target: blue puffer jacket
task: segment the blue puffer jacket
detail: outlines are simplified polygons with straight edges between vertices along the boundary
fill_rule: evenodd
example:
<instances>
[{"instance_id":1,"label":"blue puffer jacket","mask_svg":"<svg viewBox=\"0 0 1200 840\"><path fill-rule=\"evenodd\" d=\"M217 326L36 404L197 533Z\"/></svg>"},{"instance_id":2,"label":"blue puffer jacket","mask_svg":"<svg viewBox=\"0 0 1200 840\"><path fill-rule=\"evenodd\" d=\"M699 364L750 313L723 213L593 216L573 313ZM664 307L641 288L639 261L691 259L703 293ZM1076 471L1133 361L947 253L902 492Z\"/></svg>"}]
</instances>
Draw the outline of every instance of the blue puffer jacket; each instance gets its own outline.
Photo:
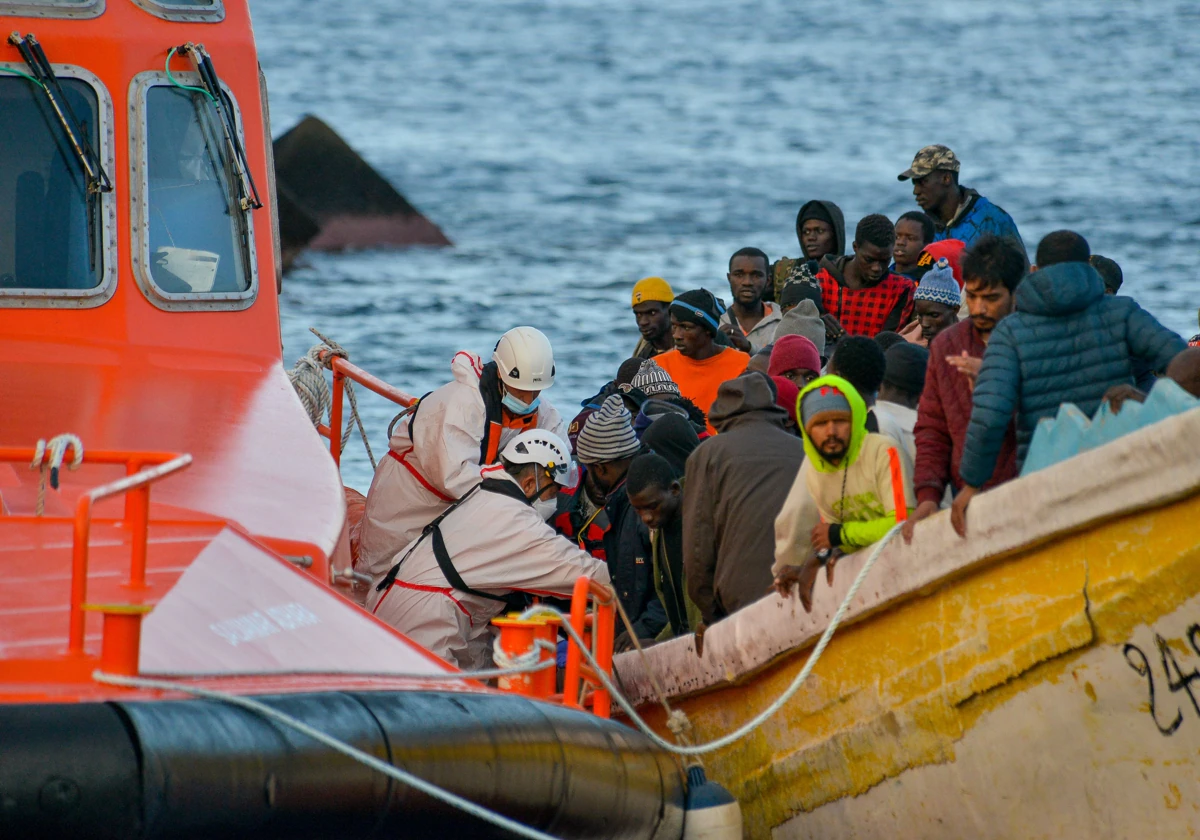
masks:
<instances>
[{"instance_id":1,"label":"blue puffer jacket","mask_svg":"<svg viewBox=\"0 0 1200 840\"><path fill-rule=\"evenodd\" d=\"M959 470L966 484L977 488L991 478L1008 423L1017 414L1018 469L1022 464L1038 420L1055 414L1062 403L1073 403L1090 416L1095 412L1105 391L1114 384L1134 383L1134 359L1144 360L1155 371L1161 370L1187 343L1127 297L1106 296L1100 276L1088 263L1076 262L1053 265L1027 276L1015 290L1015 312L1001 321L991 335L973 396L973 407Z\"/></svg>"},{"instance_id":2,"label":"blue puffer jacket","mask_svg":"<svg viewBox=\"0 0 1200 840\"><path fill-rule=\"evenodd\" d=\"M973 189L964 188L964 196L966 200L949 224L935 233L934 240L957 239L963 241L968 248L984 234L993 234L998 236L1014 238L1024 248L1017 226L1009 214Z\"/></svg>"}]
</instances>

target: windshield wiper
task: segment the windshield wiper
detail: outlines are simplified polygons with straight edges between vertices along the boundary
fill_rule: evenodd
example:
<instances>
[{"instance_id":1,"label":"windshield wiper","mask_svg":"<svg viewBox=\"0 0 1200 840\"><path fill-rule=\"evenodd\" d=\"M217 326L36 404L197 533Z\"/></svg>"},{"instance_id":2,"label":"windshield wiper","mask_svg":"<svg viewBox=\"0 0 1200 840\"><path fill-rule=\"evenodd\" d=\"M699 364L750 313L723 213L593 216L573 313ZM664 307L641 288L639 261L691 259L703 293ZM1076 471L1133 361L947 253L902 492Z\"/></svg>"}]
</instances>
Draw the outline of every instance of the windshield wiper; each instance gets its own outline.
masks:
<instances>
[{"instance_id":1,"label":"windshield wiper","mask_svg":"<svg viewBox=\"0 0 1200 840\"><path fill-rule=\"evenodd\" d=\"M94 271L96 267L97 251L96 246L99 217L98 195L113 191L113 185L78 118L75 114L40 44L32 33L22 37L19 32L13 32L8 39L18 50L31 72L33 79L44 93L85 176L86 186L89 270Z\"/></svg>"},{"instance_id":2,"label":"windshield wiper","mask_svg":"<svg viewBox=\"0 0 1200 840\"><path fill-rule=\"evenodd\" d=\"M186 54L191 60L199 77L201 85L218 114L228 152L238 179L238 203L243 212L261 208L262 203L248 165L244 149L239 139L236 123L232 109L227 107L219 78L216 73L210 56L202 44L189 42L170 51L168 55L168 70L171 55L177 52Z\"/></svg>"},{"instance_id":3,"label":"windshield wiper","mask_svg":"<svg viewBox=\"0 0 1200 840\"><path fill-rule=\"evenodd\" d=\"M89 196L112 191L113 185L72 108L41 46L32 33L23 37L14 31L8 39L18 50L44 93L86 177L86 186Z\"/></svg>"}]
</instances>

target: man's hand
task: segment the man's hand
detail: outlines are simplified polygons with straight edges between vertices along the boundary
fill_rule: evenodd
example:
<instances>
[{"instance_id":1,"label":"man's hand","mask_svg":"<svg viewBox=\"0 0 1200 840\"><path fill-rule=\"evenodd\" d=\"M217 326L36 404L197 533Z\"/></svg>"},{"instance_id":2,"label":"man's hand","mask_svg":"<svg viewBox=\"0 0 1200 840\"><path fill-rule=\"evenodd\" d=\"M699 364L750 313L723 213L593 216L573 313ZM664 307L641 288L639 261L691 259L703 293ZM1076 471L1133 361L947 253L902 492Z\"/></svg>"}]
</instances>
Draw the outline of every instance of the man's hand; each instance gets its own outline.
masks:
<instances>
[{"instance_id":1,"label":"man's hand","mask_svg":"<svg viewBox=\"0 0 1200 840\"><path fill-rule=\"evenodd\" d=\"M793 588L798 587L798 592L802 605L806 612L811 612L813 591L820 567L815 558L800 566L785 566L774 579L774 588L782 597L786 598L791 596Z\"/></svg>"},{"instance_id":2,"label":"man's hand","mask_svg":"<svg viewBox=\"0 0 1200 840\"><path fill-rule=\"evenodd\" d=\"M1130 384L1119 384L1109 388L1102 397L1102 402L1108 402L1113 414L1118 414L1126 399L1140 403L1144 403L1147 395Z\"/></svg>"},{"instance_id":3,"label":"man's hand","mask_svg":"<svg viewBox=\"0 0 1200 840\"><path fill-rule=\"evenodd\" d=\"M740 328L736 328L731 324L727 324L720 327L720 331L726 335L730 340L731 344L734 348L743 352L750 353L752 348L749 340L745 337Z\"/></svg>"},{"instance_id":4,"label":"man's hand","mask_svg":"<svg viewBox=\"0 0 1200 840\"><path fill-rule=\"evenodd\" d=\"M623 630L614 641L614 653L623 653L635 649L635 646L627 630ZM655 639L645 638L639 638L638 641L643 648L647 647L655 643Z\"/></svg>"},{"instance_id":5,"label":"man's hand","mask_svg":"<svg viewBox=\"0 0 1200 840\"><path fill-rule=\"evenodd\" d=\"M962 374L968 378L969 389L973 392L978 375L982 365L982 358L970 356L964 349L959 356L946 356L946 362L956 369Z\"/></svg>"},{"instance_id":6,"label":"man's hand","mask_svg":"<svg viewBox=\"0 0 1200 840\"><path fill-rule=\"evenodd\" d=\"M911 541L916 523L936 513L939 508L937 503L929 501L924 501L919 504L912 515L906 520L902 527L901 532L903 538L906 544L911 544Z\"/></svg>"},{"instance_id":7,"label":"man's hand","mask_svg":"<svg viewBox=\"0 0 1200 840\"><path fill-rule=\"evenodd\" d=\"M921 324L918 320L914 320L907 326L897 333L908 342L923 347L928 347L928 341L924 338Z\"/></svg>"},{"instance_id":8,"label":"man's hand","mask_svg":"<svg viewBox=\"0 0 1200 840\"><path fill-rule=\"evenodd\" d=\"M966 521L966 511L974 495L979 491L977 487L965 486L955 498L951 510L951 519L954 529L960 537L966 538L967 534Z\"/></svg>"},{"instance_id":9,"label":"man's hand","mask_svg":"<svg viewBox=\"0 0 1200 840\"><path fill-rule=\"evenodd\" d=\"M814 552L825 550L831 550L835 547L831 544L829 537L830 527L828 523L820 523L812 530L810 539L812 548Z\"/></svg>"},{"instance_id":10,"label":"man's hand","mask_svg":"<svg viewBox=\"0 0 1200 840\"><path fill-rule=\"evenodd\" d=\"M827 346L839 340L845 333L844 329L837 318L829 312L821 316L826 329Z\"/></svg>"}]
</instances>

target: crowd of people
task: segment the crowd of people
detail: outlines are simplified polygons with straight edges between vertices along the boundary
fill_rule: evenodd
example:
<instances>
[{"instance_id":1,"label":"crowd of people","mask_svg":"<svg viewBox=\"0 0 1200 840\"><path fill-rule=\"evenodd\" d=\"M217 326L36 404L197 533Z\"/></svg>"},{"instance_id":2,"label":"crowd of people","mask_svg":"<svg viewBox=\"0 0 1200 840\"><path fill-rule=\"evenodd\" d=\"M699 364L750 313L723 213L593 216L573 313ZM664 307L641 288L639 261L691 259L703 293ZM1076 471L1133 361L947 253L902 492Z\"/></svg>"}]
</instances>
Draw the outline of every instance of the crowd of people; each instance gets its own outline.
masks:
<instances>
[{"instance_id":1,"label":"crowd of people","mask_svg":"<svg viewBox=\"0 0 1200 840\"><path fill-rule=\"evenodd\" d=\"M631 356L570 421L541 396L556 378L551 342L534 327L518 327L502 335L489 362L464 350L452 360L453 381L426 395L396 427L367 497L356 565L375 579L367 607L418 642L462 668L483 667L489 660L489 620L534 598L565 598L579 574L611 583L633 627L617 636L617 651L692 633L701 652L705 628L775 590L810 607L821 569L832 582L837 558L876 543L901 520L906 541L918 522L947 507L956 531L966 537L966 510L977 493L1017 477L1037 423L1071 402L1090 415L1106 400L1141 399L1162 375L1200 397L1200 351L1119 292L1123 277L1115 261L1092 253L1083 235L1063 229L1043 237L1031 261L1011 216L959 180L959 158L946 146L927 146L903 173L920 208L894 220L874 213L857 221L847 254L844 214L832 201L808 201L796 215L799 256L774 260L757 247L740 248L727 261L728 306L708 288L676 292L663 277L646 277L632 287L631 309L641 336Z\"/></svg>"}]
</instances>

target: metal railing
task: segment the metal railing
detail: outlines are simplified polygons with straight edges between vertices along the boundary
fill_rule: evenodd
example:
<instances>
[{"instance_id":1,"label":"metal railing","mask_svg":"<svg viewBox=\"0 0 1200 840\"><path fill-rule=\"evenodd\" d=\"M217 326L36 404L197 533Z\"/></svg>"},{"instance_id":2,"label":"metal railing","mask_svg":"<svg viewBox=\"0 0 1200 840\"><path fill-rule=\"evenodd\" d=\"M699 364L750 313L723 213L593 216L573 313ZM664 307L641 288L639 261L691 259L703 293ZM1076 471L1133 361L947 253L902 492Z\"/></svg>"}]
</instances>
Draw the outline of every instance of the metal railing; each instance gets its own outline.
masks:
<instances>
[{"instance_id":1,"label":"metal railing","mask_svg":"<svg viewBox=\"0 0 1200 840\"><path fill-rule=\"evenodd\" d=\"M69 612L68 653L81 656L84 651L85 616L92 510L95 503L114 496L126 495L123 518L118 521L129 530L131 545L130 574L126 586L134 591L145 590L150 492L150 485L166 476L186 468L193 462L191 454L110 450L106 451L88 450L83 457L83 464L123 465L127 471L125 477L84 492L76 502L74 517L39 516L37 520L54 521L74 521ZM31 462L37 452L34 448L0 447L0 462Z\"/></svg>"},{"instance_id":2,"label":"metal railing","mask_svg":"<svg viewBox=\"0 0 1200 840\"><path fill-rule=\"evenodd\" d=\"M342 440L340 431L343 425L343 409L345 386L345 380L349 379L356 383L402 407L411 407L417 402L417 398L392 386L341 357L329 351L322 354L322 360L332 370L333 376L330 415L330 425L317 425L318 432L330 440L330 451L335 463L340 465L341 446Z\"/></svg>"}]
</instances>

